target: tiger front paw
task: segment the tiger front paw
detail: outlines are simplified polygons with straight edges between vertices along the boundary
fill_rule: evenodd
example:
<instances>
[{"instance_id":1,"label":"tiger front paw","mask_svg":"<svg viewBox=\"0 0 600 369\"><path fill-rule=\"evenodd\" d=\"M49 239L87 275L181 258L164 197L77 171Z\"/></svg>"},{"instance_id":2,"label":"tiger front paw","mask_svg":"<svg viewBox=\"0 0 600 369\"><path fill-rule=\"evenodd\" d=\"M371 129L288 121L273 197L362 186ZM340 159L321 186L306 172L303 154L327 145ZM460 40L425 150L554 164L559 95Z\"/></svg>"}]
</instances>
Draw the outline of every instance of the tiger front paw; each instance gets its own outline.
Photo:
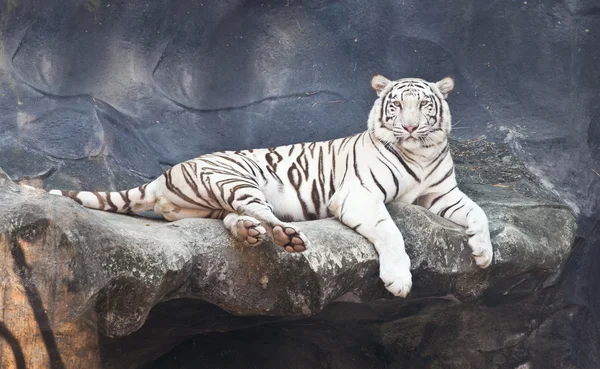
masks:
<instances>
[{"instance_id":1,"label":"tiger front paw","mask_svg":"<svg viewBox=\"0 0 600 369\"><path fill-rule=\"evenodd\" d=\"M491 242L487 217L483 216L470 218L468 223L466 232L469 238L468 243L472 251L471 256L477 266L483 269L487 268L492 263L493 257L493 248Z\"/></svg>"},{"instance_id":2,"label":"tiger front paw","mask_svg":"<svg viewBox=\"0 0 600 369\"><path fill-rule=\"evenodd\" d=\"M404 298L408 295L412 287L412 275L410 271L410 261L407 256L399 260L392 260L384 256L380 256L380 277L384 284L386 289L395 296L398 296Z\"/></svg>"},{"instance_id":3,"label":"tiger front paw","mask_svg":"<svg viewBox=\"0 0 600 369\"><path fill-rule=\"evenodd\" d=\"M468 243L472 250L471 256L474 261L476 265L483 269L487 268L492 262L493 258L493 249L490 238L489 232L482 232L471 235L470 234Z\"/></svg>"},{"instance_id":4,"label":"tiger front paw","mask_svg":"<svg viewBox=\"0 0 600 369\"><path fill-rule=\"evenodd\" d=\"M292 253L297 252L302 252L306 250L309 244L309 242L306 236L294 226L289 224L278 224L273 226L273 240L275 244L284 248L288 252Z\"/></svg>"}]
</instances>

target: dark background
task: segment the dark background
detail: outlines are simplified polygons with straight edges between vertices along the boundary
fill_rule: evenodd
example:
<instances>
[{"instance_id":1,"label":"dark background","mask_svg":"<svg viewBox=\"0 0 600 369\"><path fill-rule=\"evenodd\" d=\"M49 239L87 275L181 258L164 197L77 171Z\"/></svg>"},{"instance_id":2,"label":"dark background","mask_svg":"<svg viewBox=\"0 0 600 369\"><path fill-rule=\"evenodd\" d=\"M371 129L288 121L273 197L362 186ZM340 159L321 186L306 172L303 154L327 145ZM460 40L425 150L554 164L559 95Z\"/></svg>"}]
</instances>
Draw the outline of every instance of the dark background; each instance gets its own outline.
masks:
<instances>
[{"instance_id":1,"label":"dark background","mask_svg":"<svg viewBox=\"0 0 600 369\"><path fill-rule=\"evenodd\" d=\"M457 87L449 99L454 121L453 137L462 141L480 139L508 143L545 185L568 203L579 217L580 232L588 241L575 251L566 269L564 289L570 301L590 308L596 324L600 323L600 247L596 229L600 195L600 2L591 0L530 0L524 1L426 0L278 1L110 0L0 0L0 166L14 179L41 179L47 187L106 190L136 186L157 176L170 165L215 150L260 147L339 137L363 130L374 96L369 83L371 76L378 72L390 78L417 77L434 81L453 74Z\"/></svg>"}]
</instances>

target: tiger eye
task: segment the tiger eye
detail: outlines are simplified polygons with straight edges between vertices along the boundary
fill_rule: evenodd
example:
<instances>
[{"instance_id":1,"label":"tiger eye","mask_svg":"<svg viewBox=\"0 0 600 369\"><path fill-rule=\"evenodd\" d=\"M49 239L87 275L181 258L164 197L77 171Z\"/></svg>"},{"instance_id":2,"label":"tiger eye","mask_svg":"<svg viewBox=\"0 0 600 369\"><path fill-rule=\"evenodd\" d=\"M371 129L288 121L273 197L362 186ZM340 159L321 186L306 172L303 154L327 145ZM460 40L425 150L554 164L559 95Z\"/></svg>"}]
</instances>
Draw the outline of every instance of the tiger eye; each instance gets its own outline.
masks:
<instances>
[{"instance_id":1,"label":"tiger eye","mask_svg":"<svg viewBox=\"0 0 600 369\"><path fill-rule=\"evenodd\" d=\"M393 105L397 107L401 107L401 103L399 101L395 101L394 100Z\"/></svg>"},{"instance_id":2,"label":"tiger eye","mask_svg":"<svg viewBox=\"0 0 600 369\"><path fill-rule=\"evenodd\" d=\"M425 100L423 100L422 102L421 100L420 107L423 107L427 105L429 103Z\"/></svg>"}]
</instances>

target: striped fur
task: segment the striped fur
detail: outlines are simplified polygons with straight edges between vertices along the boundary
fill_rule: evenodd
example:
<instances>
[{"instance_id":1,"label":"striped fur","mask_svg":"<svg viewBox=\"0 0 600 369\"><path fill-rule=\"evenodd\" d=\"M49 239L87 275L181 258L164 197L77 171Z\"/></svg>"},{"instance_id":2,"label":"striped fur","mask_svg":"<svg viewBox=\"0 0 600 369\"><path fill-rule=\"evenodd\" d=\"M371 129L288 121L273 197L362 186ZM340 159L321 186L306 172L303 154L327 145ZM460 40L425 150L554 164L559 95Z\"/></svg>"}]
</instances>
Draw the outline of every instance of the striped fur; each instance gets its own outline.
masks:
<instances>
[{"instance_id":1,"label":"striped fur","mask_svg":"<svg viewBox=\"0 0 600 369\"><path fill-rule=\"evenodd\" d=\"M176 165L154 181L136 188L118 192L87 192L52 190L51 194L67 196L87 207L107 211L126 213L154 210L170 221L191 217L220 218L235 237L247 245L259 245L266 236L289 252L302 252L309 246L309 241L297 227L286 222L318 219L334 216L373 243L380 256L380 276L389 291L398 296L406 296L412 287L409 258L405 252L403 237L386 210L385 203L396 199L408 203L418 203L439 215L466 227L475 263L484 268L491 264L492 252L486 215L479 207L458 189L447 139L451 126L451 117L446 98L455 85L453 79L448 77L436 83L413 78L391 81L377 74L371 81L378 96L369 115L367 131L348 137L328 141L296 144L272 148L211 153Z\"/></svg>"}]
</instances>

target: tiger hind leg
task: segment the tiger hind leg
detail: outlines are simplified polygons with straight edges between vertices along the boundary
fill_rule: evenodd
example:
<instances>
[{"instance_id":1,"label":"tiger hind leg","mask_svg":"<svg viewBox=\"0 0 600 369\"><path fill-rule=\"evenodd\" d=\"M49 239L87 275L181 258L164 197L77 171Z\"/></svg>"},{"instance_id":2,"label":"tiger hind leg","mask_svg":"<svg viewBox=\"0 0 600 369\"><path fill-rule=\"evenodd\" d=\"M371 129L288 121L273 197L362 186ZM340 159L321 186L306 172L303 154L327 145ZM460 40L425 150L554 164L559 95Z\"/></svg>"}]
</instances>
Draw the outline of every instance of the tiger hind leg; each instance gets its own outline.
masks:
<instances>
[{"instance_id":1,"label":"tiger hind leg","mask_svg":"<svg viewBox=\"0 0 600 369\"><path fill-rule=\"evenodd\" d=\"M297 252L303 252L308 248L309 244L308 238L294 225L279 220L273 213L270 207L266 205L252 204L243 208L242 213L254 217L259 220L264 224L268 225L270 229L269 235L275 244L282 247L288 252L292 253Z\"/></svg>"},{"instance_id":2,"label":"tiger hind leg","mask_svg":"<svg viewBox=\"0 0 600 369\"><path fill-rule=\"evenodd\" d=\"M309 244L308 238L295 226L284 222L277 218L273 212L271 205L267 203L264 194L257 188L243 188L243 194L238 198L243 200L235 201L231 204L238 214L249 216L258 220L266 229L268 234L276 245L283 247L288 252L303 252L308 248Z\"/></svg>"},{"instance_id":3,"label":"tiger hind leg","mask_svg":"<svg viewBox=\"0 0 600 369\"><path fill-rule=\"evenodd\" d=\"M226 228L230 231L232 235L240 241L246 246L257 246L261 244L265 238L266 232L265 227L261 225L260 221L255 218L245 215L240 215L236 213L230 213L224 217L223 221Z\"/></svg>"}]
</instances>

